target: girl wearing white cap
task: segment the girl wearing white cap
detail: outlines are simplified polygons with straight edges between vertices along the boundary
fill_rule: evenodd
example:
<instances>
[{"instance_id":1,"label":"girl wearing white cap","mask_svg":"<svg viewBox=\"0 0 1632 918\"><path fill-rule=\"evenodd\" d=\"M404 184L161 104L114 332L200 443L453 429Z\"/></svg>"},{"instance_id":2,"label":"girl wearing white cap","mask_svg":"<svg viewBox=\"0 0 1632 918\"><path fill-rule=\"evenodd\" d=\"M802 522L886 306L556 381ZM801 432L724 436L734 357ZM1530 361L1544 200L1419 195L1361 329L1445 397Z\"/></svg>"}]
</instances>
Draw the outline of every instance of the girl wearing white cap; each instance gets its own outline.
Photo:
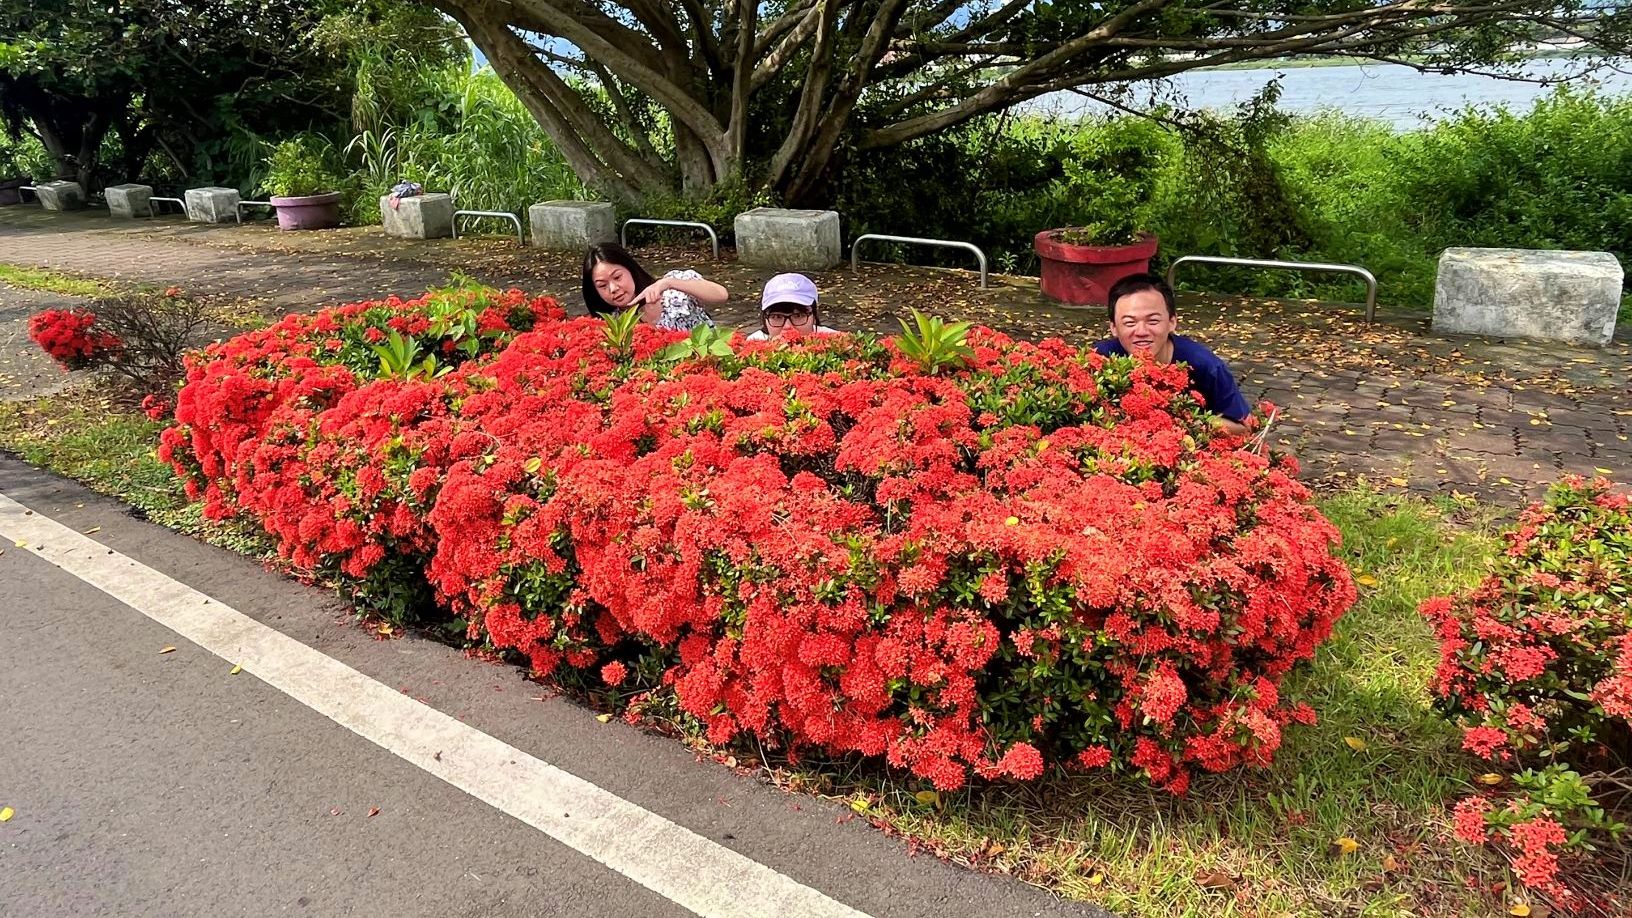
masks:
<instances>
[{"instance_id":1,"label":"girl wearing white cap","mask_svg":"<svg viewBox=\"0 0 1632 918\"><path fill-rule=\"evenodd\" d=\"M793 273L784 273L771 278L764 287L761 306L762 328L747 336L748 341L763 341L776 339L791 331L806 335L813 334L837 334L836 330L821 325L816 285L805 275Z\"/></svg>"}]
</instances>

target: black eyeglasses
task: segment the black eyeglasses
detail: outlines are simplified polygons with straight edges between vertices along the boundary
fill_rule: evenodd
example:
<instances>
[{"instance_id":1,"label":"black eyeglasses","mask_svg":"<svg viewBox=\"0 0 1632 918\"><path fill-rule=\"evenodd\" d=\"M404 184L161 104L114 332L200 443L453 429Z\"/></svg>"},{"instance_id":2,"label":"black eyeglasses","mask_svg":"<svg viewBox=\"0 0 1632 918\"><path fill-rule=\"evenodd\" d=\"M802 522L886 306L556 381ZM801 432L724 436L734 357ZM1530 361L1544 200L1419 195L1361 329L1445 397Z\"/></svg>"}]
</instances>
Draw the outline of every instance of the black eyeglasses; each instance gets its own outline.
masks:
<instances>
[{"instance_id":1,"label":"black eyeglasses","mask_svg":"<svg viewBox=\"0 0 1632 918\"><path fill-rule=\"evenodd\" d=\"M814 311L808 307L786 312L769 312L764 315L767 326L780 328L792 321L796 324L802 324L813 317Z\"/></svg>"}]
</instances>

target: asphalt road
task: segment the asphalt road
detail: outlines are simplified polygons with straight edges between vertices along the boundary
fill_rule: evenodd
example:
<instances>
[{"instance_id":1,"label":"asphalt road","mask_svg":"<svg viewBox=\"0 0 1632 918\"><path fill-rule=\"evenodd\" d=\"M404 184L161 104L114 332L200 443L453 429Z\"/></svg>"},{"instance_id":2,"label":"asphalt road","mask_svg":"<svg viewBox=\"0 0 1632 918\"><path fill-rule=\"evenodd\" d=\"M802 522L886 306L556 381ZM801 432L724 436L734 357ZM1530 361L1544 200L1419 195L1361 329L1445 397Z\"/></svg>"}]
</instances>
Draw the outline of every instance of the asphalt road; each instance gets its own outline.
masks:
<instances>
[{"instance_id":1,"label":"asphalt road","mask_svg":"<svg viewBox=\"0 0 1632 918\"><path fill-rule=\"evenodd\" d=\"M360 734L199 645L40 556L43 545L16 546L7 535L0 565L0 804L16 813L0 826L0 916L148 916L678 916L694 912L596 860ZM333 597L263 570L253 562L129 517L120 505L10 459L0 457L0 495L185 584L328 657L505 743L699 836L851 909L875 916L1104 915L1004 877L981 875L909 852L836 805L779 791L696 758L677 744L544 694L512 669L470 659L442 644L410 637L382 642L356 628ZM741 913L726 896L710 914ZM674 850L644 852L673 862Z\"/></svg>"}]
</instances>

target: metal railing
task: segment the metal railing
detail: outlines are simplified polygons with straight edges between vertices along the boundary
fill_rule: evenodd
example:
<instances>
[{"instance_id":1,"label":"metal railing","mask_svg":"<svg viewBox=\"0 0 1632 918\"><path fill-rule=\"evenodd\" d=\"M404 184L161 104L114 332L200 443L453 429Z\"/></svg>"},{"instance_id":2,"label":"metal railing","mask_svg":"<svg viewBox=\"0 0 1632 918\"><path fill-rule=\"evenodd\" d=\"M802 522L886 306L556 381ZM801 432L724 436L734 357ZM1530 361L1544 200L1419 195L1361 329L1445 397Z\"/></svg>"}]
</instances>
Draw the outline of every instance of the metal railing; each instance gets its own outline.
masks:
<instances>
[{"instance_id":1,"label":"metal railing","mask_svg":"<svg viewBox=\"0 0 1632 918\"><path fill-rule=\"evenodd\" d=\"M257 206L264 207L275 210L275 206L269 201L241 201L235 204L235 217L238 225L242 225L244 208L250 206Z\"/></svg>"},{"instance_id":2,"label":"metal railing","mask_svg":"<svg viewBox=\"0 0 1632 918\"><path fill-rule=\"evenodd\" d=\"M1209 256L1184 256L1177 259L1169 266L1166 277L1168 284L1174 286L1178 268L1185 263L1201 263L1230 266L1324 272L1351 274L1362 279L1366 286L1365 314L1367 323L1374 322L1377 294L1377 282L1375 276L1365 268L1350 264L1298 262Z\"/></svg>"},{"instance_id":3,"label":"metal railing","mask_svg":"<svg viewBox=\"0 0 1632 918\"><path fill-rule=\"evenodd\" d=\"M698 222L642 218L633 218L625 221L620 229L620 244L627 246L627 231L629 226L633 224L681 227L686 227L703 230L707 234L711 241L713 259L719 261L719 242L716 233L712 227L707 224Z\"/></svg>"},{"instance_id":4,"label":"metal railing","mask_svg":"<svg viewBox=\"0 0 1632 918\"><path fill-rule=\"evenodd\" d=\"M494 211L458 210L453 214L452 229L452 234L455 239L459 238L458 222L460 217L468 217L498 219L506 219L512 222L515 226L518 244L525 245L524 232L520 218L515 213Z\"/></svg>"},{"instance_id":5,"label":"metal railing","mask_svg":"<svg viewBox=\"0 0 1632 918\"><path fill-rule=\"evenodd\" d=\"M159 211L156 205L161 202L166 203L172 203L178 206L181 212L185 215L185 201L179 198L160 196L150 196L149 200L150 210L150 216L155 218L159 215Z\"/></svg>"},{"instance_id":6,"label":"metal railing","mask_svg":"<svg viewBox=\"0 0 1632 918\"><path fill-rule=\"evenodd\" d=\"M851 267L853 273L859 271L859 245L865 241L883 241L964 249L974 254L979 264L980 285L982 289L988 289L988 260L983 251L972 243L957 241L928 238L899 236L886 234L863 234L854 240L851 247Z\"/></svg>"}]
</instances>

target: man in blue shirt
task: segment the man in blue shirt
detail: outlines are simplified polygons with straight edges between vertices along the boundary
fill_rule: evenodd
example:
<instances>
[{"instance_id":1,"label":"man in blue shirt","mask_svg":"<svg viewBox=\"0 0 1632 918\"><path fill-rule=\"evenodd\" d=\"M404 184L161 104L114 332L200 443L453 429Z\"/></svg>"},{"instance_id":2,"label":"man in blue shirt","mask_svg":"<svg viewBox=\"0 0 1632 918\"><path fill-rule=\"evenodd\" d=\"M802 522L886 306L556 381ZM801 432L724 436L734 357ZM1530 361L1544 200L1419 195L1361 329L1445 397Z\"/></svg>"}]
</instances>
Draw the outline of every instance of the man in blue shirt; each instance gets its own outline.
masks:
<instances>
[{"instance_id":1,"label":"man in blue shirt","mask_svg":"<svg viewBox=\"0 0 1632 918\"><path fill-rule=\"evenodd\" d=\"M1248 431L1245 422L1252 411L1224 361L1202 344L1177 334L1178 321L1173 290L1161 277L1147 272L1123 277L1111 287L1107 298L1112 338L1095 343L1094 349L1104 356L1126 356L1136 351L1149 351L1161 365L1177 362L1187 365L1193 389L1201 395L1205 408L1220 416L1219 425L1229 433L1244 437Z\"/></svg>"}]
</instances>

